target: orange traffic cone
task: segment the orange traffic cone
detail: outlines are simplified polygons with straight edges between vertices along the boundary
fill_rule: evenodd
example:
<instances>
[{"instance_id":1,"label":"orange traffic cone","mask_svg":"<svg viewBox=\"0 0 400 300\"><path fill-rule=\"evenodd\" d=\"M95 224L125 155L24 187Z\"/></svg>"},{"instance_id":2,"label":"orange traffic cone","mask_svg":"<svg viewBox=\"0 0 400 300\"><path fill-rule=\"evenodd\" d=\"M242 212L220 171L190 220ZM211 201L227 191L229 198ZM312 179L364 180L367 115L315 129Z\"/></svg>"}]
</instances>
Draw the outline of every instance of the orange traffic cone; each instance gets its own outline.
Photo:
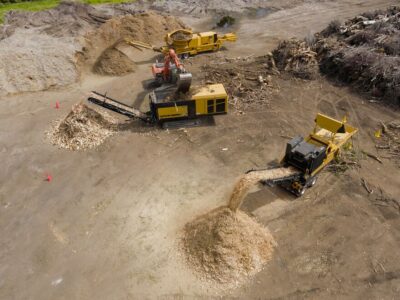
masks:
<instances>
[{"instance_id":1,"label":"orange traffic cone","mask_svg":"<svg viewBox=\"0 0 400 300\"><path fill-rule=\"evenodd\" d=\"M52 180L52 176L50 174L46 174L46 181L51 182Z\"/></svg>"}]
</instances>

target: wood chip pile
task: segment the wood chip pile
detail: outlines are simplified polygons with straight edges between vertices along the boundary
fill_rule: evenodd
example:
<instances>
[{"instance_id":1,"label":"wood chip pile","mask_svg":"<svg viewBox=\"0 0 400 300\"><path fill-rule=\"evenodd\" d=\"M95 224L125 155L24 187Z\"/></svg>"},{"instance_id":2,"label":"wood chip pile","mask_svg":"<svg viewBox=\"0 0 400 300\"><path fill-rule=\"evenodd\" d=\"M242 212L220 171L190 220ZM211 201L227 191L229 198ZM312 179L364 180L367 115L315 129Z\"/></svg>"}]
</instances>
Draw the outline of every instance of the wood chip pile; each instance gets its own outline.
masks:
<instances>
[{"instance_id":1,"label":"wood chip pile","mask_svg":"<svg viewBox=\"0 0 400 300\"><path fill-rule=\"evenodd\" d=\"M243 212L239 211L235 213L228 208L222 207L202 216L187 224L184 229L183 246L183 250L185 254L189 265L193 268L200 279L214 282L232 287L240 286L248 277L253 275L260 271L263 267L271 258L273 249L276 244L269 231Z\"/></svg>"},{"instance_id":2,"label":"wood chip pile","mask_svg":"<svg viewBox=\"0 0 400 300\"><path fill-rule=\"evenodd\" d=\"M56 122L55 123L47 134L53 145L70 150L83 150L92 149L102 144L105 140L116 132L117 125L117 121L104 111L98 111L84 104L80 103L73 106L71 112L63 119Z\"/></svg>"}]
</instances>

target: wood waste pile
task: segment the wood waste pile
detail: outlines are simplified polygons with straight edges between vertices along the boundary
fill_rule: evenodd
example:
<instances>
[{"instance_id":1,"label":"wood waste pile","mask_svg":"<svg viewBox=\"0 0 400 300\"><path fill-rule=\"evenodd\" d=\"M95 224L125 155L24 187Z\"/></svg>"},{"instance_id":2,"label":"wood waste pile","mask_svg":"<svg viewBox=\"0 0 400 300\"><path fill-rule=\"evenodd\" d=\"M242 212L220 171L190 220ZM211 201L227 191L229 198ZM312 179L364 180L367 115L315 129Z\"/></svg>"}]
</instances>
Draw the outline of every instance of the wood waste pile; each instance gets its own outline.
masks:
<instances>
[{"instance_id":1,"label":"wood waste pile","mask_svg":"<svg viewBox=\"0 0 400 300\"><path fill-rule=\"evenodd\" d=\"M236 111L242 112L251 109L260 109L260 107L269 105L272 93L276 91L277 87L272 80L272 75L278 72L276 69L271 55L267 55L255 58L246 58L238 60L229 59L224 63L216 65L212 63L204 65L202 69L204 73L204 80L206 84L217 83L222 83L230 96L230 104L234 107Z\"/></svg>"},{"instance_id":2,"label":"wood waste pile","mask_svg":"<svg viewBox=\"0 0 400 300\"><path fill-rule=\"evenodd\" d=\"M374 97L380 98L392 104L400 105L400 7L392 7L385 11L377 11L365 13L347 21L343 25L338 22L333 22L324 30L316 36L316 41L314 47L319 59L321 72L328 75L336 78L355 87L359 90L370 93Z\"/></svg>"},{"instance_id":3,"label":"wood waste pile","mask_svg":"<svg viewBox=\"0 0 400 300\"><path fill-rule=\"evenodd\" d=\"M306 79L315 79L319 72L319 68L317 58L317 53L313 51L309 45L304 41L300 41L296 39L292 39L290 40L286 40L281 42L278 46L273 52L273 56L276 64L279 70L288 72L295 76L299 78Z\"/></svg>"},{"instance_id":4,"label":"wood waste pile","mask_svg":"<svg viewBox=\"0 0 400 300\"><path fill-rule=\"evenodd\" d=\"M80 103L73 106L71 112L63 119L56 122L47 134L53 144L61 148L72 150L85 150L95 148L102 144L105 140L116 132L117 126L117 120L112 117L104 111L98 111L84 104Z\"/></svg>"}]
</instances>

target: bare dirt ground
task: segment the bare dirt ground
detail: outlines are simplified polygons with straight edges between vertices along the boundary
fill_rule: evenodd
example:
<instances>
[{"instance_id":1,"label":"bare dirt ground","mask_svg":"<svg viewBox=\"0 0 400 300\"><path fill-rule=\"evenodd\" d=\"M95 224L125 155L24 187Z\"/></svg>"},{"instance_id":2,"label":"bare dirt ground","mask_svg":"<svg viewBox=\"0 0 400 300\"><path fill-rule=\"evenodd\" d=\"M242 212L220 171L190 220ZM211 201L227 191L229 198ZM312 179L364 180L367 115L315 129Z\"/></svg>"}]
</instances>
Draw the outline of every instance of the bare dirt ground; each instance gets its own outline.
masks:
<instances>
[{"instance_id":1,"label":"bare dirt ground","mask_svg":"<svg viewBox=\"0 0 400 300\"><path fill-rule=\"evenodd\" d=\"M280 87L271 97L269 105L260 109L248 109L242 116L233 113L215 118L216 126L167 131L146 127L137 120L109 139L97 150L78 152L58 149L47 140L45 134L53 121L67 115L72 105L86 98L90 90L99 90L138 107L143 105L143 87L151 77L149 66L154 60L154 53L143 52L133 58L137 65L135 72L122 77L104 77L87 73L80 82L63 89L4 96L0 99L0 156L2 163L0 181L0 299L208 299L212 298L257 299L396 299L400 292L400 211L395 201L380 201L381 197L400 201L399 166L384 157L382 164L368 157L362 157L361 166L339 175L324 171L317 184L300 200L280 189L262 188L246 197L241 209L257 218L258 222L268 227L277 243L273 256L264 269L239 288L229 290L198 280L176 247L184 225L198 216L227 203L231 191L238 177L248 169L265 166L281 157L288 136L305 135L311 130L316 112L322 112L338 118L348 115L349 123L359 128L354 145L357 152L364 150L376 154L374 133L379 127L379 121L399 120L398 110L376 104L344 87L321 78L314 81L305 81L277 76L275 84ZM216 58L266 54L276 46L278 39L294 36L303 37L310 31L322 30L333 18L343 19L368 10L385 7L398 1L351 1L301 2L294 6L257 18L243 17L234 29L239 33L239 42L227 46L228 50L190 58L186 65L198 82L202 79L200 71L203 64ZM181 19L197 30L209 30L213 24L207 16ZM370 195L362 185L363 178L374 191ZM52 182L45 181L47 173L52 175ZM61 109L54 109L57 100Z\"/></svg>"}]
</instances>

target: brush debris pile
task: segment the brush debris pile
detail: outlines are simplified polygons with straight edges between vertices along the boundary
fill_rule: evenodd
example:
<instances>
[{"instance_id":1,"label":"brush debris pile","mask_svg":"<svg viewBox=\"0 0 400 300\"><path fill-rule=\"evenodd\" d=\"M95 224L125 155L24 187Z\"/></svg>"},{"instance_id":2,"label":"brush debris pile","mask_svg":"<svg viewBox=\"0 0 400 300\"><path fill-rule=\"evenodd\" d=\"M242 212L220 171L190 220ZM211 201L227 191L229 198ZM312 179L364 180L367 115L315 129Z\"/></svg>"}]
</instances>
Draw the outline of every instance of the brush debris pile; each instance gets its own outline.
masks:
<instances>
[{"instance_id":1,"label":"brush debris pile","mask_svg":"<svg viewBox=\"0 0 400 300\"><path fill-rule=\"evenodd\" d=\"M271 74L276 74L276 70L271 68L271 57L267 55L253 59L246 59L232 62L230 58L225 63L221 63L217 65L209 64L203 66L204 78L205 83L209 84L214 83L222 83L230 96L230 104L238 111L244 111L248 109L258 108L269 105L271 95L276 89L273 83Z\"/></svg>"},{"instance_id":2,"label":"brush debris pile","mask_svg":"<svg viewBox=\"0 0 400 300\"><path fill-rule=\"evenodd\" d=\"M381 122L381 129L382 135L377 144L376 148L387 153L391 159L398 161L400 167L400 122L391 122L386 124Z\"/></svg>"},{"instance_id":3,"label":"brush debris pile","mask_svg":"<svg viewBox=\"0 0 400 300\"><path fill-rule=\"evenodd\" d=\"M244 282L248 277L253 275L260 271L263 267L271 258L275 242L269 231L243 212L239 211L235 213L228 208L224 207L215 210L194 220L186 225L184 229L183 248L190 266L197 272L198 276L202 279L214 281L220 284L234 285L238 285Z\"/></svg>"},{"instance_id":4,"label":"brush debris pile","mask_svg":"<svg viewBox=\"0 0 400 300\"><path fill-rule=\"evenodd\" d=\"M317 57L317 53L311 50L310 45L309 47L305 41L300 41L296 39L292 39L290 40L286 40L281 42L278 46L273 52L274 59L279 70L288 72L299 78L306 79L315 79L319 72Z\"/></svg>"},{"instance_id":5,"label":"brush debris pile","mask_svg":"<svg viewBox=\"0 0 400 300\"><path fill-rule=\"evenodd\" d=\"M105 50L102 54L97 60L93 68L93 71L98 74L102 75L121 76L133 72L135 69L135 63L125 54L116 48L112 47Z\"/></svg>"},{"instance_id":6,"label":"brush debris pile","mask_svg":"<svg viewBox=\"0 0 400 300\"><path fill-rule=\"evenodd\" d=\"M316 35L315 51L318 52L318 57L320 61L320 68L323 73L337 78L347 83L354 85L362 91L369 92L376 97L382 98L393 104L400 104L400 7L393 7L385 11L377 11L360 15L348 21L343 25L337 22L333 22L324 30L319 34Z\"/></svg>"},{"instance_id":7,"label":"brush debris pile","mask_svg":"<svg viewBox=\"0 0 400 300\"><path fill-rule=\"evenodd\" d=\"M100 112L93 109L84 104L80 103L73 106L71 111L65 118L54 124L52 130L48 132L48 135L53 144L61 148L72 150L83 150L95 148L101 144L116 131L117 121L105 112Z\"/></svg>"}]
</instances>

